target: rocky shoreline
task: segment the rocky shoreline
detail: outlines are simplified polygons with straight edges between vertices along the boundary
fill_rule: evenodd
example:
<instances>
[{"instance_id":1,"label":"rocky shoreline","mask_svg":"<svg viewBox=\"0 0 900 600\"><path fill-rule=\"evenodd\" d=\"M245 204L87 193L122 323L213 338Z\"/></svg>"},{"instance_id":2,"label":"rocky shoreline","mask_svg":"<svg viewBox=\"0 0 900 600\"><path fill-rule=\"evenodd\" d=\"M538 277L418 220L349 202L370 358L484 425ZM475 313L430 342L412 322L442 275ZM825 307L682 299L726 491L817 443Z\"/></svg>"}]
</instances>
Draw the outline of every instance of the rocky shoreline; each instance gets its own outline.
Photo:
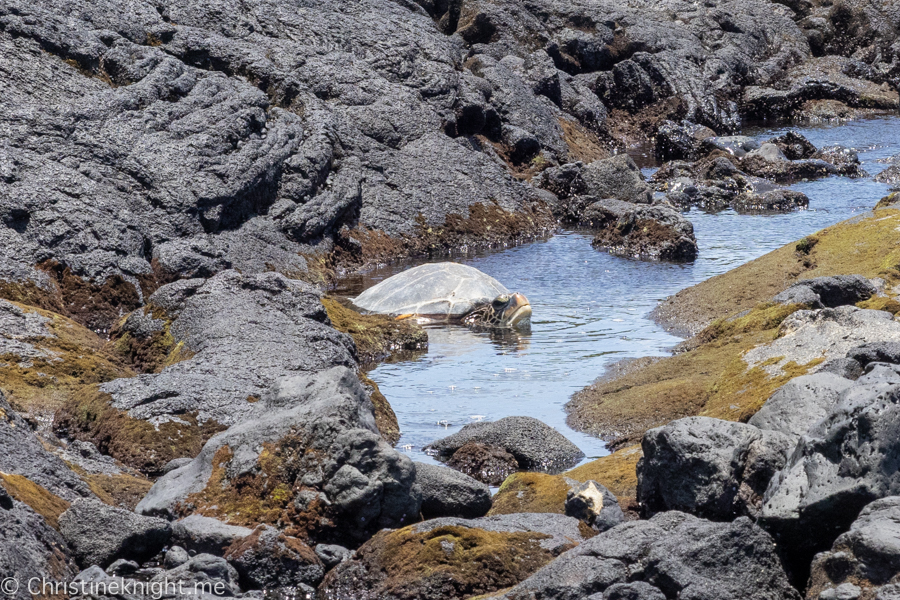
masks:
<instances>
[{"instance_id":1,"label":"rocky shoreline","mask_svg":"<svg viewBox=\"0 0 900 600\"><path fill-rule=\"evenodd\" d=\"M517 244L574 224L595 230L594 247L633 259L691 261L699 251L686 207L754 213L803 209L810 199L783 186L800 178L866 176L852 148L817 148L796 133L758 143L736 134L751 119L836 121L898 110L900 16L892 5L864 0L791 2L716 0L705 2L448 0L74 2L1 0L0 5L0 132L0 578L7 597L135 600L194 597L438 600L483 597L521 599L895 598L897 591L895 400L900 356L896 197L888 197L870 214L842 223L670 298L657 311L658 319L692 335L673 357L623 365L572 400L571 422L610 440L614 454L576 467L584 454L552 428L526 415L470 426L432 446L452 468L416 463L394 448L400 429L389 403L364 369L397 353L422 350L428 335L416 326L359 312L325 291L336 274L394 260ZM624 150L637 141L651 143L663 165L649 181ZM893 166L879 180L897 183Z\"/></svg>"}]
</instances>

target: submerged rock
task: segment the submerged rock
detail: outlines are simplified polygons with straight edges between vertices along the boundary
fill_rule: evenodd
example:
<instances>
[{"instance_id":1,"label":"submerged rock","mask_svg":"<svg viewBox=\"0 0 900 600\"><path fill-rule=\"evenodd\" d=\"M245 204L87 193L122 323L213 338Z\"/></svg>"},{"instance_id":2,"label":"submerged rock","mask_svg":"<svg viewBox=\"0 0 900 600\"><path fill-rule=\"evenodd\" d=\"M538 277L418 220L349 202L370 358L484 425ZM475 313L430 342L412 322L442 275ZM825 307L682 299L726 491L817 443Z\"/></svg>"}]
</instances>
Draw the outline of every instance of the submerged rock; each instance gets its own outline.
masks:
<instances>
[{"instance_id":1,"label":"submerged rock","mask_svg":"<svg viewBox=\"0 0 900 600\"><path fill-rule=\"evenodd\" d=\"M514 456L521 469L559 472L576 464L585 454L558 432L535 418L522 416L511 416L492 422L477 422L466 425L458 432L428 445L425 449L443 457L449 457L466 444L472 441L502 448Z\"/></svg>"}]
</instances>

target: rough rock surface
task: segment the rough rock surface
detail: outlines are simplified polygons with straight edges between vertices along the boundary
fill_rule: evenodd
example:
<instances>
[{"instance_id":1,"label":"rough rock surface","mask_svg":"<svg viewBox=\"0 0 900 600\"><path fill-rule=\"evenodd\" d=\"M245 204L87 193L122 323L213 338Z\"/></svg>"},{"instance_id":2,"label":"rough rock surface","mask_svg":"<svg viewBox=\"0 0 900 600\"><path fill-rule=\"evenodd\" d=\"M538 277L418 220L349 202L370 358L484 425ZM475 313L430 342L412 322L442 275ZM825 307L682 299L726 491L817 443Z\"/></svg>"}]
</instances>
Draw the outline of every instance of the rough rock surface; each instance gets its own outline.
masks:
<instances>
[{"instance_id":1,"label":"rough rock surface","mask_svg":"<svg viewBox=\"0 0 900 600\"><path fill-rule=\"evenodd\" d=\"M820 372L815 374L796 377L781 387L769 398L761 409L749 420L748 424L764 430L778 431L790 436L799 437L808 433L814 426L827 417L838 403L841 393L854 384L850 380L835 374L826 372Z\"/></svg>"},{"instance_id":2,"label":"rough rock surface","mask_svg":"<svg viewBox=\"0 0 900 600\"><path fill-rule=\"evenodd\" d=\"M46 578L51 581L68 581L78 572L70 555L66 541L61 534L50 526L45 519L36 513L27 505L14 499L0 483L0 517L4 525L0 528L0 566L5 578L12 578L19 582L26 582L33 577ZM33 597L25 585L20 585L19 589L10 593L9 589L4 589L4 595L15 600L29 600Z\"/></svg>"},{"instance_id":3,"label":"rough rock surface","mask_svg":"<svg viewBox=\"0 0 900 600\"><path fill-rule=\"evenodd\" d=\"M434 519L398 530L380 532L358 550L354 558L339 565L328 574L319 589L320 595L326 599L353 598L357 600L452 599L490 593L519 582L561 553L585 540L577 520L563 515L549 514L515 514L469 520L449 518Z\"/></svg>"},{"instance_id":4,"label":"rough rock surface","mask_svg":"<svg viewBox=\"0 0 900 600\"><path fill-rule=\"evenodd\" d=\"M470 441L462 445L451 455L446 464L450 467L470 476L479 481L491 485L500 485L511 474L516 472L519 468L519 463L513 455L501 447Z\"/></svg>"},{"instance_id":5,"label":"rough rock surface","mask_svg":"<svg viewBox=\"0 0 900 600\"><path fill-rule=\"evenodd\" d=\"M33 432L27 422L10 407L4 395L0 391L0 450L0 472L24 476L64 499L71 500L93 496L87 484L58 457L45 449Z\"/></svg>"},{"instance_id":6,"label":"rough rock surface","mask_svg":"<svg viewBox=\"0 0 900 600\"><path fill-rule=\"evenodd\" d=\"M452 469L419 462L416 462L416 480L422 491L421 513L425 519L444 517L478 518L485 515L491 509L491 495L489 487L473 478Z\"/></svg>"},{"instance_id":7,"label":"rough rock surface","mask_svg":"<svg viewBox=\"0 0 900 600\"><path fill-rule=\"evenodd\" d=\"M638 258L678 261L693 260L698 255L698 248L692 225L681 213L670 206L659 204L649 206L629 204L614 200L601 200L589 205L585 211L584 220L599 231L592 242L593 246L604 249L615 254Z\"/></svg>"},{"instance_id":8,"label":"rough rock surface","mask_svg":"<svg viewBox=\"0 0 900 600\"><path fill-rule=\"evenodd\" d=\"M867 300L877 292L876 288L864 277L857 275L845 275L830 277L820 277L808 280L803 280L792 285L787 289L774 297L775 302L787 304L805 304L811 308L832 308Z\"/></svg>"},{"instance_id":9,"label":"rough rock surface","mask_svg":"<svg viewBox=\"0 0 900 600\"><path fill-rule=\"evenodd\" d=\"M647 431L642 442L643 456L637 467L638 482L637 497L643 512L650 515L675 509L713 520L729 520L742 515L756 516L770 480L785 464L795 444L795 437L779 432L762 430L750 425L703 417L689 417L674 421L665 426Z\"/></svg>"},{"instance_id":10,"label":"rough rock surface","mask_svg":"<svg viewBox=\"0 0 900 600\"><path fill-rule=\"evenodd\" d=\"M193 514L172 524L172 543L194 552L218 555L222 555L229 546L253 533L253 529L226 524L214 518Z\"/></svg>"},{"instance_id":11,"label":"rough rock surface","mask_svg":"<svg viewBox=\"0 0 900 600\"><path fill-rule=\"evenodd\" d=\"M509 600L577 600L610 591L610 598L710 598L742 600L800 598L798 593L789 584L776 553L771 537L744 516L729 523L716 523L671 510L646 521L629 522L602 533L567 552L500 597ZM613 586L627 583L633 586L630 591L643 595L627 595L628 589L618 588L618 593ZM658 593L646 586L635 586L639 581L652 586Z\"/></svg>"},{"instance_id":12,"label":"rough rock surface","mask_svg":"<svg viewBox=\"0 0 900 600\"><path fill-rule=\"evenodd\" d=\"M889 597L888 592L895 593L895 585L888 585L900 572L900 497L890 496L873 502L865 507L847 531L839 536L830 550L816 556L811 569L808 598L827 598L829 589L838 591L849 586L864 586L868 589L876 588L868 593L877 598ZM880 595L878 589L885 585L884 596Z\"/></svg>"},{"instance_id":13,"label":"rough rock surface","mask_svg":"<svg viewBox=\"0 0 900 600\"><path fill-rule=\"evenodd\" d=\"M565 514L583 521L597 531L603 532L625 521L625 517L615 496L602 485L595 481L590 480L580 484L574 483L567 493L565 505Z\"/></svg>"},{"instance_id":14,"label":"rough rock surface","mask_svg":"<svg viewBox=\"0 0 900 600\"><path fill-rule=\"evenodd\" d=\"M577 447L558 432L535 418L522 416L504 418L493 422L479 422L468 424L459 432L430 444L426 449L440 456L449 457L464 445L473 441L502 448L514 456L522 469L529 470L561 471L576 464L584 455Z\"/></svg>"},{"instance_id":15,"label":"rough rock surface","mask_svg":"<svg viewBox=\"0 0 900 600\"><path fill-rule=\"evenodd\" d=\"M864 506L877 499L895 495L899 484L895 463L900 453L897 428L900 421L900 381L896 365L876 365L843 392L836 406L827 417L802 438L790 456L783 470L772 479L765 495L760 521L796 559L811 558L813 553L827 549L839 534L849 528Z\"/></svg>"},{"instance_id":16,"label":"rough rock surface","mask_svg":"<svg viewBox=\"0 0 900 600\"><path fill-rule=\"evenodd\" d=\"M117 559L144 561L158 554L169 541L172 531L171 524L163 519L143 516L89 499L79 499L59 518L60 532L73 549L76 558L82 566L98 565L104 568Z\"/></svg>"},{"instance_id":17,"label":"rough rock surface","mask_svg":"<svg viewBox=\"0 0 900 600\"><path fill-rule=\"evenodd\" d=\"M775 340L752 349L742 357L749 366L759 366L769 374L779 374L789 362L799 365L808 365L813 369L825 359L844 358L850 350L864 343L900 341L900 325L889 312L879 310L859 309L853 305L813 310L799 310L787 317L780 326Z\"/></svg>"},{"instance_id":18,"label":"rough rock surface","mask_svg":"<svg viewBox=\"0 0 900 600\"><path fill-rule=\"evenodd\" d=\"M325 571L324 567L315 552L299 539L284 535L278 529L267 526L260 526L251 535L236 541L226 551L224 557L238 572L242 586L246 589L261 589L296 588L302 584L316 586L321 580Z\"/></svg>"},{"instance_id":19,"label":"rough rock surface","mask_svg":"<svg viewBox=\"0 0 900 600\"><path fill-rule=\"evenodd\" d=\"M173 516L187 511L220 518L235 525L254 525L260 522L281 522L301 538L364 540L372 531L384 527L395 527L415 519L420 512L421 492L415 481L415 467L410 459L387 445L377 433L372 404L354 372L344 367L334 367L315 375L299 375L279 380L255 408L256 412L210 440L192 463L160 478L136 509L144 514Z\"/></svg>"}]
</instances>

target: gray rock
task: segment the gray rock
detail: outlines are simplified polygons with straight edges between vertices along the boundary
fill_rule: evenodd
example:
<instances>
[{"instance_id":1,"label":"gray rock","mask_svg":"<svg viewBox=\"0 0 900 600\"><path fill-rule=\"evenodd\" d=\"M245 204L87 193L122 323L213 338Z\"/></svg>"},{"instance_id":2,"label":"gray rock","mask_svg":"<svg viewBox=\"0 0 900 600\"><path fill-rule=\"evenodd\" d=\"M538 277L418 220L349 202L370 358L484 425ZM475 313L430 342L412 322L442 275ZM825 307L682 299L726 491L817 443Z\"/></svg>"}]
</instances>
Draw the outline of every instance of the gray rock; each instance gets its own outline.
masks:
<instances>
[{"instance_id":1,"label":"gray rock","mask_svg":"<svg viewBox=\"0 0 900 600\"><path fill-rule=\"evenodd\" d=\"M227 547L237 541L250 535L254 531L249 528L230 525L213 518L194 514L173 523L172 528L172 542L190 551L216 555L222 555Z\"/></svg>"},{"instance_id":2,"label":"gray rock","mask_svg":"<svg viewBox=\"0 0 900 600\"><path fill-rule=\"evenodd\" d=\"M893 185L900 184L900 165L892 165L877 174L874 179L880 183L892 184Z\"/></svg>"},{"instance_id":3,"label":"gray rock","mask_svg":"<svg viewBox=\"0 0 900 600\"><path fill-rule=\"evenodd\" d=\"M585 209L583 221L591 227L599 230L592 242L593 246L602 248L614 254L646 259L679 261L692 260L698 255L698 248L691 223L678 211L667 204L639 205L608 199L592 203Z\"/></svg>"},{"instance_id":4,"label":"gray rock","mask_svg":"<svg viewBox=\"0 0 900 600\"><path fill-rule=\"evenodd\" d=\"M799 599L799 595L790 585L782 568L771 537L745 517L726 523L715 523L674 511L659 514L648 521L633 521L606 531L568 551L507 592L501 598L512 600L579 600L590 596L610 591L610 597L656 599L661 597L737 599ZM632 588L614 588L617 584L631 583ZM649 586L635 586L638 581Z\"/></svg>"},{"instance_id":5,"label":"gray rock","mask_svg":"<svg viewBox=\"0 0 900 600\"><path fill-rule=\"evenodd\" d=\"M637 466L638 482L637 497L644 512L651 515L658 512L676 510L715 520L729 520L742 515L755 516L769 481L784 465L796 441L793 437L777 431L763 431L750 425L703 417L689 417L674 421L665 426L647 431L642 441L643 456Z\"/></svg>"},{"instance_id":6,"label":"gray rock","mask_svg":"<svg viewBox=\"0 0 900 600\"><path fill-rule=\"evenodd\" d=\"M342 562L351 559L353 552L343 546L332 544L319 544L315 546L314 551L324 565L327 571L329 570Z\"/></svg>"},{"instance_id":7,"label":"gray rock","mask_svg":"<svg viewBox=\"0 0 900 600\"><path fill-rule=\"evenodd\" d=\"M2 392L0 392L0 471L10 474L22 475L59 496L70 501L81 498L94 496L85 482L67 466L63 460L51 452L47 451L32 431L27 422L12 409Z\"/></svg>"},{"instance_id":8,"label":"gray rock","mask_svg":"<svg viewBox=\"0 0 900 600\"><path fill-rule=\"evenodd\" d=\"M519 463L519 467L526 470L543 470L553 472L558 472L575 465L584 455L577 447L554 429L531 417L515 416L504 418L494 422L477 422L466 425L458 432L431 444L426 448L442 457L448 457L465 444L473 441L502 448L513 455Z\"/></svg>"},{"instance_id":9,"label":"gray rock","mask_svg":"<svg viewBox=\"0 0 900 600\"><path fill-rule=\"evenodd\" d=\"M164 560L164 565L166 569L172 569L181 566L190 560L190 556L187 550L186 550L180 546L172 545L166 552Z\"/></svg>"},{"instance_id":10,"label":"gray rock","mask_svg":"<svg viewBox=\"0 0 900 600\"><path fill-rule=\"evenodd\" d=\"M831 549L816 556L811 567L810 588L822 589L819 598L857 598L861 596L860 584L868 590L874 588L877 592L871 595L877 598L890 598L897 593L897 585L889 585L900 570L900 505L900 497L890 496L873 502L864 508L849 530L838 537Z\"/></svg>"},{"instance_id":11,"label":"gray rock","mask_svg":"<svg viewBox=\"0 0 900 600\"><path fill-rule=\"evenodd\" d=\"M603 593L590 596L587 600L593 600L596 595L596 600L664 600L665 596L658 588L642 581L630 583L621 583L615 584L606 589Z\"/></svg>"},{"instance_id":12,"label":"gray rock","mask_svg":"<svg viewBox=\"0 0 900 600\"><path fill-rule=\"evenodd\" d=\"M848 529L864 506L879 498L891 496L900 484L897 471L892 465L900 453L898 423L900 418L900 380L895 370L875 368L841 393L839 401L828 417L802 438L783 469L770 483L765 495L759 522L775 534L787 551L799 562L831 546L837 536Z\"/></svg>"},{"instance_id":13,"label":"gray rock","mask_svg":"<svg viewBox=\"0 0 900 600\"><path fill-rule=\"evenodd\" d=\"M78 499L59 518L60 531L73 550L78 563L85 566L94 565L107 566L117 559L126 559L142 562L158 554L168 542L171 536L171 526L166 520L142 516L123 509L112 507L96 500Z\"/></svg>"},{"instance_id":14,"label":"gray rock","mask_svg":"<svg viewBox=\"0 0 900 600\"><path fill-rule=\"evenodd\" d=\"M760 429L776 431L795 437L805 435L817 424L828 416L836 405L842 392L854 384L853 382L840 376L825 372L820 372L810 375L805 375L792 379L776 391L747 423Z\"/></svg>"},{"instance_id":15,"label":"gray rock","mask_svg":"<svg viewBox=\"0 0 900 600\"><path fill-rule=\"evenodd\" d=\"M490 489L487 485L453 469L415 461L416 471L416 481L422 489L422 514L425 519L441 517L451 517L474 518L483 516L490 510L492 503Z\"/></svg>"},{"instance_id":16,"label":"gray rock","mask_svg":"<svg viewBox=\"0 0 900 600\"><path fill-rule=\"evenodd\" d=\"M881 341L863 344L848 351L846 358L856 361L860 366L864 368L871 363L877 362L881 363L900 364L900 342L886 341Z\"/></svg>"},{"instance_id":17,"label":"gray rock","mask_svg":"<svg viewBox=\"0 0 900 600\"><path fill-rule=\"evenodd\" d=\"M10 578L20 583L18 590L4 590L4 596L16 600L31 600L34 596L28 591L27 582L35 577L49 581L70 580L77 572L65 539L42 518L28 506L12 498L0 482L0 520L4 524L0 529L0 570L3 574L3 579Z\"/></svg>"},{"instance_id":18,"label":"gray rock","mask_svg":"<svg viewBox=\"0 0 900 600\"><path fill-rule=\"evenodd\" d=\"M210 480L217 451L227 445L231 455L225 466L229 480L260 471L259 457L264 444L277 444L286 440L291 442L287 449L295 453L291 480L283 482L299 496L304 492L323 494L333 527L329 535L357 540L382 527L394 527L413 521L420 513L421 491L415 480L415 467L409 458L397 452L380 438L375 423L373 406L353 370L335 366L316 375L300 375L279 380L255 407L254 412L244 420L212 438L190 465L163 476L136 508L141 514L172 515L186 498L205 489Z\"/></svg>"},{"instance_id":19,"label":"gray rock","mask_svg":"<svg viewBox=\"0 0 900 600\"><path fill-rule=\"evenodd\" d=\"M174 459L168 462L162 467L160 471L162 475L164 475L170 472L174 471L191 463L193 459L189 457L180 458Z\"/></svg>"},{"instance_id":20,"label":"gray rock","mask_svg":"<svg viewBox=\"0 0 900 600\"><path fill-rule=\"evenodd\" d=\"M652 191L638 168L629 155L621 154L611 158L595 161L585 166L582 175L584 182L584 192L599 199L611 198L627 202L649 204L652 200Z\"/></svg>"},{"instance_id":21,"label":"gray rock","mask_svg":"<svg viewBox=\"0 0 900 600\"><path fill-rule=\"evenodd\" d=\"M702 140L715 136L715 132L707 127L686 121L679 124L672 121L666 121L658 128L655 138L655 154L662 160L694 160L700 157Z\"/></svg>"},{"instance_id":22,"label":"gray rock","mask_svg":"<svg viewBox=\"0 0 900 600\"><path fill-rule=\"evenodd\" d=\"M302 541L285 535L275 528L268 526L260 526L249 536L237 541L228 548L224 558L237 569L243 587L252 589L294 588L304 584L315 586L321 581L325 571L322 563L315 552Z\"/></svg>"},{"instance_id":23,"label":"gray rock","mask_svg":"<svg viewBox=\"0 0 900 600\"><path fill-rule=\"evenodd\" d=\"M165 585L169 582L175 582L176 586L180 584L181 588L189 590L204 589L214 596L233 596L240 593L238 571L223 558L207 554L198 554L182 565L162 572L151 578L150 582L159 585Z\"/></svg>"},{"instance_id":24,"label":"gray rock","mask_svg":"<svg viewBox=\"0 0 900 600\"><path fill-rule=\"evenodd\" d=\"M625 521L625 516L619 505L617 498L606 488L594 480L576 484L567 493L565 505L565 514L583 521L597 531L603 532Z\"/></svg>"},{"instance_id":25,"label":"gray rock","mask_svg":"<svg viewBox=\"0 0 900 600\"><path fill-rule=\"evenodd\" d=\"M798 303L807 305L811 308L835 307L859 302L868 299L878 291L865 277L858 275L841 275L832 277L821 277L797 282L775 296L773 301L785 304Z\"/></svg>"}]
</instances>

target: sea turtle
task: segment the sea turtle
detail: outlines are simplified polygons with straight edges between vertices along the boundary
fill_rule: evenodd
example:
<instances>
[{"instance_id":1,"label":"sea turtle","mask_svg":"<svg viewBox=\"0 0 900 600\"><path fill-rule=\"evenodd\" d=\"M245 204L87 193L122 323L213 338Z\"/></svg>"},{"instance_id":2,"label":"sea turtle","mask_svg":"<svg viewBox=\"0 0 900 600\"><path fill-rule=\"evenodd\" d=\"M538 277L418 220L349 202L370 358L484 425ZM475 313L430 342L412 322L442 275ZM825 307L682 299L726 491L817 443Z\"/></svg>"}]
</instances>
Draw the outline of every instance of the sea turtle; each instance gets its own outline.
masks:
<instances>
[{"instance_id":1,"label":"sea turtle","mask_svg":"<svg viewBox=\"0 0 900 600\"><path fill-rule=\"evenodd\" d=\"M358 307L369 312L394 315L398 318L416 317L422 320L442 322L461 322L469 326L492 328L506 328L528 326L533 311L526 297L519 293L512 293L495 279L472 267L450 262L426 264L412 268L391 277L366 290L352 301Z\"/></svg>"}]
</instances>

